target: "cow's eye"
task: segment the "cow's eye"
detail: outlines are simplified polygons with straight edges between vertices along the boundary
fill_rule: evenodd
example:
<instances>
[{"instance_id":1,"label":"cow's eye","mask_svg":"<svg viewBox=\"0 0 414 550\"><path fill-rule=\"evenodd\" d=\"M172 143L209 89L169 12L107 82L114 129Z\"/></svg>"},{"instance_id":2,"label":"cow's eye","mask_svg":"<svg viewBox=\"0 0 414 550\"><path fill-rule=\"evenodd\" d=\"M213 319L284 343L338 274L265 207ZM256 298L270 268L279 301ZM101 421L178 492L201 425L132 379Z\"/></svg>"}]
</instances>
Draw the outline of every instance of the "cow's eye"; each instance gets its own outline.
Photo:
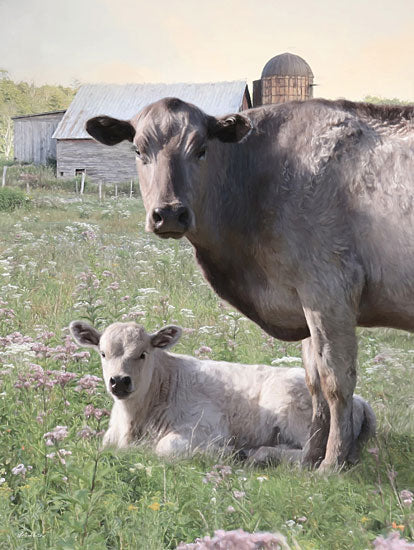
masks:
<instances>
[{"instance_id":1,"label":"cow's eye","mask_svg":"<svg viewBox=\"0 0 414 550\"><path fill-rule=\"evenodd\" d=\"M200 149L197 155L198 160L204 160L206 157L206 149L205 147L201 149Z\"/></svg>"},{"instance_id":2,"label":"cow's eye","mask_svg":"<svg viewBox=\"0 0 414 550\"><path fill-rule=\"evenodd\" d=\"M142 360L146 358L147 354L147 352L142 352L141 356L140 354L140 359Z\"/></svg>"}]
</instances>

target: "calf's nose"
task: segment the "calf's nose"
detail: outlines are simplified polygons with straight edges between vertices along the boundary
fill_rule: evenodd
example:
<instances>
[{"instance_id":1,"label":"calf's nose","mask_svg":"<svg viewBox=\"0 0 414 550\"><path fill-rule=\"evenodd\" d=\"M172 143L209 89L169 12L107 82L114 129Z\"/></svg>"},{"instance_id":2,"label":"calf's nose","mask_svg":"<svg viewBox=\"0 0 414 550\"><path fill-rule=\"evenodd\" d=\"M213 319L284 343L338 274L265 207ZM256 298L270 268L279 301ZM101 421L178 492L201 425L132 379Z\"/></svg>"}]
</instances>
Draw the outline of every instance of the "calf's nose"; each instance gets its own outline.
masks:
<instances>
[{"instance_id":1,"label":"calf's nose","mask_svg":"<svg viewBox=\"0 0 414 550\"><path fill-rule=\"evenodd\" d=\"M159 234L168 233L177 233L182 234L188 229L190 220L189 210L184 206L175 207L167 206L162 208L155 208L152 212L152 220L155 233Z\"/></svg>"},{"instance_id":2,"label":"calf's nose","mask_svg":"<svg viewBox=\"0 0 414 550\"><path fill-rule=\"evenodd\" d=\"M110 378L110 386L111 390L114 395L119 395L128 393L131 389L131 378L128 376L116 376Z\"/></svg>"}]
</instances>

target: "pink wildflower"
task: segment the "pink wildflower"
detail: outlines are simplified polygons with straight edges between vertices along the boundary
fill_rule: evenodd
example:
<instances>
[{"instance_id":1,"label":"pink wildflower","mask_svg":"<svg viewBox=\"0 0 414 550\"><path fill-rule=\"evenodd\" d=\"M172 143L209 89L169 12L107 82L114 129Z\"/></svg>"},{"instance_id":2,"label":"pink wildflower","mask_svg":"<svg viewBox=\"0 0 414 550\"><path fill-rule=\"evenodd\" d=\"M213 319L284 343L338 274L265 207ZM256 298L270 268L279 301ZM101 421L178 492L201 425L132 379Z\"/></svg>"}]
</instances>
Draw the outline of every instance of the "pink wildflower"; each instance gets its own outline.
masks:
<instances>
[{"instance_id":1,"label":"pink wildflower","mask_svg":"<svg viewBox=\"0 0 414 550\"><path fill-rule=\"evenodd\" d=\"M400 493L400 497L402 502L405 507L410 507L412 504L414 499L414 495L411 491L407 490L402 490Z\"/></svg>"},{"instance_id":2,"label":"pink wildflower","mask_svg":"<svg viewBox=\"0 0 414 550\"><path fill-rule=\"evenodd\" d=\"M381 536L378 537L374 540L373 547L376 550L414 550L414 544L400 538L400 534L397 532L392 532L385 538Z\"/></svg>"},{"instance_id":3,"label":"pink wildflower","mask_svg":"<svg viewBox=\"0 0 414 550\"><path fill-rule=\"evenodd\" d=\"M101 378L98 377L93 375L87 374L82 377L79 381L78 385L76 386L75 390L78 391L86 390L87 393L92 394L95 392L97 385L101 382Z\"/></svg>"},{"instance_id":4,"label":"pink wildflower","mask_svg":"<svg viewBox=\"0 0 414 550\"><path fill-rule=\"evenodd\" d=\"M256 550L259 548L263 550L289 550L285 537L278 533L248 533L240 529L232 531L216 530L213 537L207 536L202 539L196 539L195 543L180 543L176 550L216 550L220 549L231 550Z\"/></svg>"},{"instance_id":5,"label":"pink wildflower","mask_svg":"<svg viewBox=\"0 0 414 550\"><path fill-rule=\"evenodd\" d=\"M27 469L24 465L24 464L21 463L16 466L17 467L11 468L13 469L11 471L13 475L25 475L27 471Z\"/></svg>"},{"instance_id":6,"label":"pink wildflower","mask_svg":"<svg viewBox=\"0 0 414 550\"><path fill-rule=\"evenodd\" d=\"M68 431L66 426L56 426L53 430L44 434L43 437L45 440L46 446L51 446L55 444L55 443L64 439L68 436Z\"/></svg>"}]
</instances>

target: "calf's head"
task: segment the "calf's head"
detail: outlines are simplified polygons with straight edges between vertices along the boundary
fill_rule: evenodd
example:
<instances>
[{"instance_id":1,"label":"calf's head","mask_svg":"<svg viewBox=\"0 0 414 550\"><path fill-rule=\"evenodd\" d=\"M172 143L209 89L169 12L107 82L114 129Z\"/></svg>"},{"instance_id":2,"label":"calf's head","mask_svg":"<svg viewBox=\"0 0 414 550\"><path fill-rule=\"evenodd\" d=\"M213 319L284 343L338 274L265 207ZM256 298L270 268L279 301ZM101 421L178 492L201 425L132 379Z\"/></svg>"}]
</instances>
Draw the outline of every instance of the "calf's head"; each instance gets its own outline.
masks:
<instances>
[{"instance_id":1,"label":"calf's head","mask_svg":"<svg viewBox=\"0 0 414 550\"><path fill-rule=\"evenodd\" d=\"M208 182L209 159L211 146L210 141L214 139L227 143L234 143L243 139L250 131L252 127L250 120L245 116L238 113L220 118L209 116L195 106L184 102L176 98L165 98L148 106L130 121L120 120L106 116L100 116L87 120L86 131L98 141L107 145L114 145L124 140L132 141L137 158L137 165L140 188L147 214L146 229L164 238L180 238L190 231L196 229L198 211L203 208L203 200Z\"/></svg>"},{"instance_id":2,"label":"calf's head","mask_svg":"<svg viewBox=\"0 0 414 550\"><path fill-rule=\"evenodd\" d=\"M133 323L115 323L106 328L102 333L87 323L80 321L72 321L70 325L70 331L74 338L80 345L93 348L100 354L106 388L113 398L122 400L133 398L141 401L149 390L159 352L173 346L181 336L181 329L173 325L166 326L154 334L148 334L143 327Z\"/></svg>"}]
</instances>

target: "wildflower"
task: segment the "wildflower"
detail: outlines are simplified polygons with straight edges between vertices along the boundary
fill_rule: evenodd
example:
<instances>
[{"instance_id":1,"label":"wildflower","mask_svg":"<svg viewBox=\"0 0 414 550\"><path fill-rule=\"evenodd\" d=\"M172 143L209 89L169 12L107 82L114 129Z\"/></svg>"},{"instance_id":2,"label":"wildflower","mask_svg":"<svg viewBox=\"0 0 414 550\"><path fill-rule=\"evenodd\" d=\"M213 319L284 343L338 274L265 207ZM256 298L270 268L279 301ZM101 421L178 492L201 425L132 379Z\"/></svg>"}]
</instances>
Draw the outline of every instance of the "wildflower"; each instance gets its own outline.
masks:
<instances>
[{"instance_id":1,"label":"wildflower","mask_svg":"<svg viewBox=\"0 0 414 550\"><path fill-rule=\"evenodd\" d=\"M285 537L278 533L248 533L240 529L232 531L216 530L213 537L206 536L202 539L199 538L193 543L188 544L182 543L177 547L177 550L212 550L220 548L224 548L227 550L253 550L260 548L263 550L276 550L289 549Z\"/></svg>"},{"instance_id":2,"label":"wildflower","mask_svg":"<svg viewBox=\"0 0 414 550\"><path fill-rule=\"evenodd\" d=\"M380 536L375 539L373 545L374 550L414 550L414 543L410 543L404 539L400 539L400 535L397 531L389 534L386 538Z\"/></svg>"},{"instance_id":3,"label":"wildflower","mask_svg":"<svg viewBox=\"0 0 414 550\"><path fill-rule=\"evenodd\" d=\"M53 430L44 434L43 437L45 440L46 446L51 446L55 444L55 443L64 439L68 436L68 431L66 426L56 426Z\"/></svg>"},{"instance_id":4,"label":"wildflower","mask_svg":"<svg viewBox=\"0 0 414 550\"><path fill-rule=\"evenodd\" d=\"M239 500L243 498L244 498L246 493L244 491L234 490L233 493L234 498L238 499Z\"/></svg>"},{"instance_id":5,"label":"wildflower","mask_svg":"<svg viewBox=\"0 0 414 550\"><path fill-rule=\"evenodd\" d=\"M407 490L402 490L400 493L400 497L403 505L407 507L410 507L412 504L414 499L414 495L411 491Z\"/></svg>"},{"instance_id":6,"label":"wildflower","mask_svg":"<svg viewBox=\"0 0 414 550\"><path fill-rule=\"evenodd\" d=\"M131 511L138 510L138 507L132 504L129 504L127 509L129 510L127 511Z\"/></svg>"},{"instance_id":7,"label":"wildflower","mask_svg":"<svg viewBox=\"0 0 414 550\"><path fill-rule=\"evenodd\" d=\"M113 291L119 290L120 286L118 282L114 281L105 289L108 290L115 290Z\"/></svg>"},{"instance_id":8,"label":"wildflower","mask_svg":"<svg viewBox=\"0 0 414 550\"><path fill-rule=\"evenodd\" d=\"M400 529L398 530L403 531L405 526L401 524L397 524L394 520L391 525L393 529Z\"/></svg>"},{"instance_id":9,"label":"wildflower","mask_svg":"<svg viewBox=\"0 0 414 550\"><path fill-rule=\"evenodd\" d=\"M259 475L256 479L261 483L263 483L263 482L268 480L268 476L264 475L260 476Z\"/></svg>"},{"instance_id":10,"label":"wildflower","mask_svg":"<svg viewBox=\"0 0 414 550\"><path fill-rule=\"evenodd\" d=\"M211 353L212 353L212 348L211 348L208 346L202 345L201 347L194 352L196 356L205 356Z\"/></svg>"},{"instance_id":11,"label":"wildflower","mask_svg":"<svg viewBox=\"0 0 414 550\"><path fill-rule=\"evenodd\" d=\"M97 432L88 426L84 426L77 434L77 436L83 439L87 439L96 435L97 435Z\"/></svg>"},{"instance_id":12,"label":"wildflower","mask_svg":"<svg viewBox=\"0 0 414 550\"><path fill-rule=\"evenodd\" d=\"M235 512L235 508L234 507L230 505L230 506L227 507L226 512L229 513L233 513Z\"/></svg>"},{"instance_id":13,"label":"wildflower","mask_svg":"<svg viewBox=\"0 0 414 550\"><path fill-rule=\"evenodd\" d=\"M17 467L12 468L12 471L11 471L13 475L25 475L27 471L27 469L24 465L24 464L21 463L16 466Z\"/></svg>"},{"instance_id":14,"label":"wildflower","mask_svg":"<svg viewBox=\"0 0 414 550\"><path fill-rule=\"evenodd\" d=\"M3 477L1 477L0 480L0 485L1 485L7 480Z\"/></svg>"},{"instance_id":15,"label":"wildflower","mask_svg":"<svg viewBox=\"0 0 414 550\"><path fill-rule=\"evenodd\" d=\"M85 390L88 394L92 394L95 392L97 385L101 382L101 378L98 377L93 375L89 374L85 375L80 379L78 384L75 388L76 391L80 391Z\"/></svg>"},{"instance_id":16,"label":"wildflower","mask_svg":"<svg viewBox=\"0 0 414 550\"><path fill-rule=\"evenodd\" d=\"M154 501L151 505L147 506L152 510L155 511L159 511L160 509L160 504L156 501Z\"/></svg>"}]
</instances>

